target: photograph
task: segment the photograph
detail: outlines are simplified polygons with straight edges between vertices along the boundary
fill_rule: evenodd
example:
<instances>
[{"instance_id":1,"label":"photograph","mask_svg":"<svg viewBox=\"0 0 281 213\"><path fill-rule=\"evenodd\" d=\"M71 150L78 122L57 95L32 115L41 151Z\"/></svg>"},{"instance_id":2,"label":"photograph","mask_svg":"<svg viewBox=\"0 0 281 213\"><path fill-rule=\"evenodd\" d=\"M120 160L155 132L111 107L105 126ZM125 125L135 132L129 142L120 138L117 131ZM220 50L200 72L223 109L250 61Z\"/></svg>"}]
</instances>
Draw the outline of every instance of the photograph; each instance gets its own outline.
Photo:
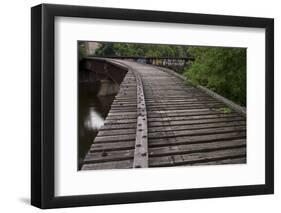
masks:
<instances>
[{"instance_id":1,"label":"photograph","mask_svg":"<svg viewBox=\"0 0 281 213\"><path fill-rule=\"evenodd\" d=\"M78 170L95 170L141 168L185 166L198 166L232 164L247 164L246 104L247 48L235 47L227 47L138 43L102 41L86 41L78 40L77 44L78 76L78 110L77 115L78 125L78 157L77 164Z\"/></svg>"}]
</instances>

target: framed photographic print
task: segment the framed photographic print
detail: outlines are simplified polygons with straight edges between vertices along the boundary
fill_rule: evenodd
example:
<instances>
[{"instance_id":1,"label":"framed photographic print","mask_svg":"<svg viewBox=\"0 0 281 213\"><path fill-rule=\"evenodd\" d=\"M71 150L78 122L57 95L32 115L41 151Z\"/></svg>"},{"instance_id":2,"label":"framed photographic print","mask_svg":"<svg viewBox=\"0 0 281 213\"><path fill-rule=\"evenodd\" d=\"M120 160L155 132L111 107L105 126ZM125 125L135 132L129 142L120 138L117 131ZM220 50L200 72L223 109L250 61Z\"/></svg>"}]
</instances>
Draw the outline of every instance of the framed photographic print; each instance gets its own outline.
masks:
<instances>
[{"instance_id":1,"label":"framed photographic print","mask_svg":"<svg viewBox=\"0 0 281 213\"><path fill-rule=\"evenodd\" d=\"M32 83L31 200L32 205L42 208L51 208L191 199L249 195L270 194L274 192L274 154L273 150L274 130L274 20L269 18L246 17L108 8L43 4L31 8L32 70Z\"/></svg>"}]
</instances>

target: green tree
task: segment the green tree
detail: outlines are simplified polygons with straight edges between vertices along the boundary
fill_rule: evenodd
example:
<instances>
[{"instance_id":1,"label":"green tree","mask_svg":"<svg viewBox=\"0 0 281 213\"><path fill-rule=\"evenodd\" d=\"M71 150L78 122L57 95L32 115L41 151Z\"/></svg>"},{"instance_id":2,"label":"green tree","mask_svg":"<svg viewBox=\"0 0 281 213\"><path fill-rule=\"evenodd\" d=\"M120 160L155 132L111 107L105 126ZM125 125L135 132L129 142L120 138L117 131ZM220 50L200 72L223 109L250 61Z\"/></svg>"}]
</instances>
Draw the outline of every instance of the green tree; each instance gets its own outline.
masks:
<instances>
[{"instance_id":1,"label":"green tree","mask_svg":"<svg viewBox=\"0 0 281 213\"><path fill-rule=\"evenodd\" d=\"M150 44L145 44L123 43L119 43L101 42L100 46L97 50L95 56L130 56L151 57L186 57L188 54L188 47L184 46L174 45Z\"/></svg>"},{"instance_id":2,"label":"green tree","mask_svg":"<svg viewBox=\"0 0 281 213\"><path fill-rule=\"evenodd\" d=\"M191 82L195 84L199 84L208 88L218 93L223 96L228 98L241 105L246 106L246 48L225 48L203 47L193 47L189 48L189 52L195 57L195 61L188 67L186 68L184 73Z\"/></svg>"}]
</instances>

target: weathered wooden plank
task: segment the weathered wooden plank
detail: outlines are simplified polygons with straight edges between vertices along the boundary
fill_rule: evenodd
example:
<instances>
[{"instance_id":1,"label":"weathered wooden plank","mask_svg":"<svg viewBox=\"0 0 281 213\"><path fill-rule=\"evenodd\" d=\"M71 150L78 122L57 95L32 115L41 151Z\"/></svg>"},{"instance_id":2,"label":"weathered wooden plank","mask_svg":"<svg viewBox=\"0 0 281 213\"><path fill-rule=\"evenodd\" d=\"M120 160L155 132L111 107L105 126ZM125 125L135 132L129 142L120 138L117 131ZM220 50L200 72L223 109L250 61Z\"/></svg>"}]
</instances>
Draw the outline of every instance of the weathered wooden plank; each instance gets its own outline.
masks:
<instances>
[{"instance_id":1,"label":"weathered wooden plank","mask_svg":"<svg viewBox=\"0 0 281 213\"><path fill-rule=\"evenodd\" d=\"M205 129L210 129L220 127L240 126L246 126L246 121L242 120L243 121L238 121L220 122L214 123L198 124L188 125L170 126L161 126L157 127L149 128L149 133L158 132L163 132L163 131L167 132L171 131L176 133L178 131L182 130L186 130Z\"/></svg>"},{"instance_id":2,"label":"weathered wooden plank","mask_svg":"<svg viewBox=\"0 0 281 213\"><path fill-rule=\"evenodd\" d=\"M177 104L186 104L203 103L214 102L218 102L217 100L211 99L192 98L188 99L170 99L162 98L162 102L163 101L167 103L172 105L172 104L176 105ZM160 104L158 103L160 102L155 100L153 101L148 101L146 102L148 106L152 106Z\"/></svg>"},{"instance_id":3,"label":"weathered wooden plank","mask_svg":"<svg viewBox=\"0 0 281 213\"><path fill-rule=\"evenodd\" d=\"M161 97L163 101L164 101L168 104L184 103L188 104L189 103L194 103L199 102L197 103L204 102L202 103L209 102L219 102L218 100L212 99L208 97L196 97L192 96L188 98L184 97L177 97L179 98L171 97L166 97L163 95L160 96L160 95L153 94L154 97ZM148 105L158 104L160 102L157 100L153 99L149 99L147 103L148 103ZM147 93L149 93L148 91Z\"/></svg>"},{"instance_id":4,"label":"weathered wooden plank","mask_svg":"<svg viewBox=\"0 0 281 213\"><path fill-rule=\"evenodd\" d=\"M119 99L115 98L115 101L114 99L113 104L133 104L134 103L135 105L136 101L136 98L132 99Z\"/></svg>"},{"instance_id":5,"label":"weathered wooden plank","mask_svg":"<svg viewBox=\"0 0 281 213\"><path fill-rule=\"evenodd\" d=\"M156 106L151 106L147 109L150 110L164 110L162 109L170 110L177 109L175 110L186 109L200 109L204 108L215 109L220 109L225 108L225 105L224 105L220 103L213 103L215 104L209 103L211 104L201 104L183 105L179 105L171 106L163 104L161 106L160 104Z\"/></svg>"},{"instance_id":6,"label":"weathered wooden plank","mask_svg":"<svg viewBox=\"0 0 281 213\"><path fill-rule=\"evenodd\" d=\"M129 123L123 124L107 124L102 127L101 126L101 130L108 130L123 129L129 129L136 128L136 121L135 123L131 123L127 124Z\"/></svg>"},{"instance_id":7,"label":"weathered wooden plank","mask_svg":"<svg viewBox=\"0 0 281 213\"><path fill-rule=\"evenodd\" d=\"M230 149L215 151L188 154L157 157L153 157L149 158L149 166L152 167L174 166L192 164L202 162L215 161L240 157L245 157L246 155L246 150L243 146L243 148Z\"/></svg>"},{"instance_id":8,"label":"weathered wooden plank","mask_svg":"<svg viewBox=\"0 0 281 213\"><path fill-rule=\"evenodd\" d=\"M118 113L122 112L124 114L129 112L133 112L137 111L133 108L129 109L123 108L119 108L121 109L112 109L110 110L112 114L113 113Z\"/></svg>"},{"instance_id":9,"label":"weathered wooden plank","mask_svg":"<svg viewBox=\"0 0 281 213\"><path fill-rule=\"evenodd\" d=\"M113 103L111 106L111 110L113 108L119 109L117 108L128 108L129 109L134 108L135 109L137 105L136 100L135 103L130 104L126 104L126 105L123 104L119 105L121 104L117 104Z\"/></svg>"},{"instance_id":10,"label":"weathered wooden plank","mask_svg":"<svg viewBox=\"0 0 281 213\"><path fill-rule=\"evenodd\" d=\"M165 104L161 105L158 104L160 103L149 103L148 102L147 107L154 108L159 108L165 106L165 107L169 107L186 106L195 106L208 105L209 107L209 105L213 106L211 105L221 104L221 102L217 101L213 101L214 100L210 101L198 101L194 102L196 101L188 102L175 102L177 101L171 102L166 102Z\"/></svg>"},{"instance_id":11,"label":"weathered wooden plank","mask_svg":"<svg viewBox=\"0 0 281 213\"><path fill-rule=\"evenodd\" d=\"M176 109L172 109L166 110L167 109L156 110L152 110L148 111L148 115L155 113L163 113L167 114L172 113L178 114L185 113L194 113L211 112L217 112L217 111L207 108L202 108L198 109L179 109L181 110Z\"/></svg>"},{"instance_id":12,"label":"weathered wooden plank","mask_svg":"<svg viewBox=\"0 0 281 213\"><path fill-rule=\"evenodd\" d=\"M121 150L125 150L134 149L135 147L135 140L133 141L125 141L119 142L101 143L95 143L95 142L91 145L90 152L99 152L108 151Z\"/></svg>"},{"instance_id":13,"label":"weathered wooden plank","mask_svg":"<svg viewBox=\"0 0 281 213\"><path fill-rule=\"evenodd\" d=\"M127 135L131 134L135 135L136 133L136 128L131 128L133 129L124 129L108 130L103 130L98 132L99 136L112 136L117 135L115 136L120 135Z\"/></svg>"},{"instance_id":14,"label":"weathered wooden plank","mask_svg":"<svg viewBox=\"0 0 281 213\"><path fill-rule=\"evenodd\" d=\"M134 108L138 105L135 103L129 103L131 104L127 103L126 104L120 103L113 103L111 106L111 108Z\"/></svg>"},{"instance_id":15,"label":"weathered wooden plank","mask_svg":"<svg viewBox=\"0 0 281 213\"><path fill-rule=\"evenodd\" d=\"M148 146L147 141L148 137L147 122L147 113L146 109L145 98L141 76L133 69L137 83L137 101L138 99L137 108L137 125L135 141L134 159L133 164L133 168L144 168L148 167Z\"/></svg>"},{"instance_id":16,"label":"weathered wooden plank","mask_svg":"<svg viewBox=\"0 0 281 213\"><path fill-rule=\"evenodd\" d=\"M113 120L106 120L104 123L105 125L110 124L108 125L113 124L123 124L134 123L138 122L136 120L136 118L132 118L130 119Z\"/></svg>"},{"instance_id":17,"label":"weathered wooden plank","mask_svg":"<svg viewBox=\"0 0 281 213\"><path fill-rule=\"evenodd\" d=\"M124 96L116 97L115 95L115 100L118 101L126 101L131 102L136 100L136 97L135 96L129 97Z\"/></svg>"},{"instance_id":18,"label":"weathered wooden plank","mask_svg":"<svg viewBox=\"0 0 281 213\"><path fill-rule=\"evenodd\" d=\"M133 162L133 160L126 160L122 161L116 161L100 163L84 164L81 169L82 170L95 170L112 169L127 169L132 168Z\"/></svg>"},{"instance_id":19,"label":"weathered wooden plank","mask_svg":"<svg viewBox=\"0 0 281 213\"><path fill-rule=\"evenodd\" d=\"M231 140L227 141L227 140L208 143L188 144L178 145L174 146L156 147L149 148L149 157L155 157L171 155L176 155L192 153L201 152L214 151L222 149L228 149L241 147L245 147L246 145L246 139L237 139L235 140Z\"/></svg>"},{"instance_id":20,"label":"weathered wooden plank","mask_svg":"<svg viewBox=\"0 0 281 213\"><path fill-rule=\"evenodd\" d=\"M119 142L124 141L131 141L135 139L136 137L136 136L131 134L127 134L125 135L118 135L100 136L98 135L95 139L95 143L104 143L118 141L116 142L121 141Z\"/></svg>"},{"instance_id":21,"label":"weathered wooden plank","mask_svg":"<svg viewBox=\"0 0 281 213\"><path fill-rule=\"evenodd\" d=\"M246 157L245 157L237 156L239 157L234 157L230 159L226 159L210 161L197 163L190 164L191 166L195 166L210 165L215 165L232 164L245 164L247 162Z\"/></svg>"},{"instance_id":22,"label":"weathered wooden plank","mask_svg":"<svg viewBox=\"0 0 281 213\"><path fill-rule=\"evenodd\" d=\"M137 115L135 114L131 115L133 114L129 115L125 116L127 115L115 115L117 116L111 115L106 117L106 120L118 120L133 119L137 119Z\"/></svg>"},{"instance_id":23,"label":"weathered wooden plank","mask_svg":"<svg viewBox=\"0 0 281 213\"><path fill-rule=\"evenodd\" d=\"M150 127L159 126L171 126L188 125L198 124L215 123L220 122L237 121L243 121L244 119L240 117L228 117L223 118L211 118L191 120L177 121L172 121L152 122L148 122L149 126L150 129Z\"/></svg>"},{"instance_id":24,"label":"weathered wooden plank","mask_svg":"<svg viewBox=\"0 0 281 213\"><path fill-rule=\"evenodd\" d=\"M151 122L168 121L178 121L193 120L213 118L228 118L239 117L243 119L244 118L239 115L234 113L225 114L219 113L221 114L209 114L197 115L183 116L179 114L178 116L168 117L161 117L151 118L150 116L149 121Z\"/></svg>"},{"instance_id":25,"label":"weathered wooden plank","mask_svg":"<svg viewBox=\"0 0 281 213\"><path fill-rule=\"evenodd\" d=\"M112 111L109 112L107 117L116 116L121 116L132 115L136 115L137 114L136 110L135 112L128 112L125 114L122 112L110 112Z\"/></svg>"},{"instance_id":26,"label":"weathered wooden plank","mask_svg":"<svg viewBox=\"0 0 281 213\"><path fill-rule=\"evenodd\" d=\"M156 110L160 109L158 110L165 109L189 109L206 108L215 108L219 109L221 108L225 108L225 105L220 103L214 103L216 104L209 103L211 104L208 103L204 104L199 104L187 105L183 105L171 106L163 104L161 107L161 105L157 106L154 106L148 107L148 110Z\"/></svg>"},{"instance_id":27,"label":"weathered wooden plank","mask_svg":"<svg viewBox=\"0 0 281 213\"><path fill-rule=\"evenodd\" d=\"M189 137L184 136L176 137L178 136L173 137L174 141L169 141L167 144L167 138L161 138L153 139L149 139L149 147L157 147L171 145L191 144L192 143L205 143L215 141L227 140L234 139L239 139L244 138L246 137L246 133L245 131L241 131L241 132L236 131L236 132L225 133L217 134L205 135L187 136Z\"/></svg>"},{"instance_id":28,"label":"weathered wooden plank","mask_svg":"<svg viewBox=\"0 0 281 213\"><path fill-rule=\"evenodd\" d=\"M166 138L175 137L175 134L177 138L178 137L183 136L183 137L187 136L204 135L209 135L222 133L237 132L246 131L246 126L233 126L229 127L220 127L209 129L201 129L185 130L181 130L174 132L155 132L149 133L149 139Z\"/></svg>"},{"instance_id":29,"label":"weathered wooden plank","mask_svg":"<svg viewBox=\"0 0 281 213\"><path fill-rule=\"evenodd\" d=\"M217 110L205 110L203 111L197 111L199 112L191 111L183 112L179 111L177 112L175 111L174 113L170 112L170 113L164 111L151 111L148 113L148 117L149 119L152 118L163 117L163 112L166 114L164 116L168 118L171 117L179 117L179 116L183 117L196 116L212 115L216 115L221 116L219 115L224 115L226 114ZM236 115L238 116L240 115L234 112L233 111L232 115Z\"/></svg>"},{"instance_id":30,"label":"weathered wooden plank","mask_svg":"<svg viewBox=\"0 0 281 213\"><path fill-rule=\"evenodd\" d=\"M148 96L147 100L149 101L154 100L158 100L153 97L157 96L161 97L165 100L172 100L183 99L187 100L197 98L203 99L206 98L211 98L205 94L190 94L180 95L176 94L172 95L171 93L171 95L163 94L161 96L154 93L147 89L146 91L145 89L145 91Z\"/></svg>"},{"instance_id":31,"label":"weathered wooden plank","mask_svg":"<svg viewBox=\"0 0 281 213\"><path fill-rule=\"evenodd\" d=\"M146 111L145 114L140 114L140 116L138 116L138 119L136 133L136 138L134 154L134 160L133 167L136 168L144 168L148 167L148 135L147 124L146 115L145 117Z\"/></svg>"},{"instance_id":32,"label":"weathered wooden plank","mask_svg":"<svg viewBox=\"0 0 281 213\"><path fill-rule=\"evenodd\" d=\"M136 102L135 104L129 105L124 105L126 106L120 105L116 106L118 105L113 105L112 104L111 109L116 109L116 110L120 109L124 109L128 110L129 108L129 110L134 109L134 111L137 106Z\"/></svg>"},{"instance_id":33,"label":"weathered wooden plank","mask_svg":"<svg viewBox=\"0 0 281 213\"><path fill-rule=\"evenodd\" d=\"M128 150L122 150L112 151L94 152L89 152L86 156L84 160L84 163L99 163L104 162L115 161L132 160L134 157L134 150L130 149Z\"/></svg>"}]
</instances>

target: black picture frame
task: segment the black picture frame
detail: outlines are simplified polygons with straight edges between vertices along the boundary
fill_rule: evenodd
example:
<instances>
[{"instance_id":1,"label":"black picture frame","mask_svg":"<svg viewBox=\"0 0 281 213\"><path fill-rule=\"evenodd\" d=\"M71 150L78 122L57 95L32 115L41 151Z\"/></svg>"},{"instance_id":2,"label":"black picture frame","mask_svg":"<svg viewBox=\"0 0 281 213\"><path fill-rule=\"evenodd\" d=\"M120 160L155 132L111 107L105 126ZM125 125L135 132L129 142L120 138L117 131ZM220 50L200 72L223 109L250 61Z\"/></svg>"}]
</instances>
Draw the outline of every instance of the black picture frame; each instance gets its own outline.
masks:
<instances>
[{"instance_id":1,"label":"black picture frame","mask_svg":"<svg viewBox=\"0 0 281 213\"><path fill-rule=\"evenodd\" d=\"M200 14L171 12L138 10L105 8L99 7L73 6L46 4L42 4L31 8L31 93L32 98L31 103L31 119L32 123L31 144L31 204L43 209L50 208L114 204L147 202L220 197L272 194L274 191L274 20L270 18L263 18L232 16ZM55 186L54 180L55 176L54 165L54 134L55 110L54 106L55 102L54 97L55 93L54 84L54 53L55 49L54 38L54 21L57 16L68 17L93 18L123 20L175 23L208 25L229 26L260 28L264 28L266 33L265 63L266 107L266 113L265 160L265 184L257 185L235 186L230 186L209 188L189 189L119 193L55 197L54 192Z\"/></svg>"}]
</instances>

